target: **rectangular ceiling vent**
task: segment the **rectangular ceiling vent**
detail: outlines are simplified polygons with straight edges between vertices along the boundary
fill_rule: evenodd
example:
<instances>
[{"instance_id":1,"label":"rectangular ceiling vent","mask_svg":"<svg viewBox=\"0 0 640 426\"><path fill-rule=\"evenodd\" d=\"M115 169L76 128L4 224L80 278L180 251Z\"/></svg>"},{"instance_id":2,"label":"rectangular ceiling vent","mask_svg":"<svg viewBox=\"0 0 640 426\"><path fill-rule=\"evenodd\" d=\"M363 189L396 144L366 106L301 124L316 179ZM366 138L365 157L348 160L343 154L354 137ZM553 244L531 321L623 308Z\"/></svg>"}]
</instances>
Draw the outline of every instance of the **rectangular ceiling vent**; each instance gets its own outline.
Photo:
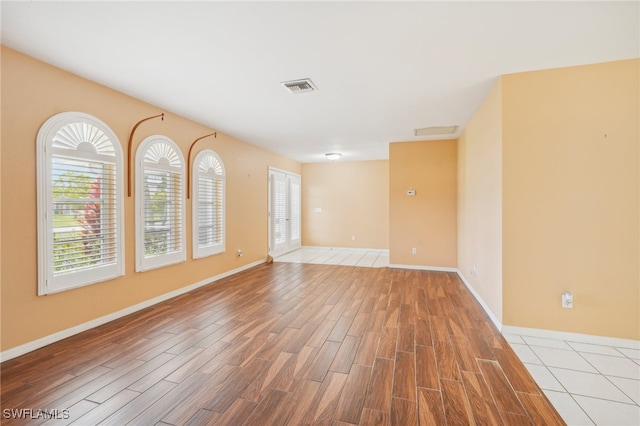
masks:
<instances>
[{"instance_id":1,"label":"rectangular ceiling vent","mask_svg":"<svg viewBox=\"0 0 640 426\"><path fill-rule=\"evenodd\" d=\"M422 128L414 130L414 136L427 136L446 135L450 135L455 134L458 128L458 125L453 125L449 126L435 126Z\"/></svg>"},{"instance_id":2,"label":"rectangular ceiling vent","mask_svg":"<svg viewBox=\"0 0 640 426\"><path fill-rule=\"evenodd\" d=\"M307 78L307 79L296 80L283 82L281 83L292 93L296 94L310 92L318 90L311 80Z\"/></svg>"}]
</instances>

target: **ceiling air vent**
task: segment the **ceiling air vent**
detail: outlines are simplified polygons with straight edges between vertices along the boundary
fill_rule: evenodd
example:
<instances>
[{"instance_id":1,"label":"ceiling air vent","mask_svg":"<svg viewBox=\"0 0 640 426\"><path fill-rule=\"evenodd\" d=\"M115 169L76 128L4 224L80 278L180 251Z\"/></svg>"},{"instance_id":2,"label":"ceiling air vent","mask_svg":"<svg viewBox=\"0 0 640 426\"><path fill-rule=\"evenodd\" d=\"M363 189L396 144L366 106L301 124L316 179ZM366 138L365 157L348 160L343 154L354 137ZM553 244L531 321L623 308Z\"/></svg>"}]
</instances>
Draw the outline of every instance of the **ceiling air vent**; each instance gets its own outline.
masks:
<instances>
[{"instance_id":1,"label":"ceiling air vent","mask_svg":"<svg viewBox=\"0 0 640 426\"><path fill-rule=\"evenodd\" d=\"M450 135L455 134L458 128L458 125L453 125L449 126L439 126L427 127L414 130L414 136L427 136L446 135Z\"/></svg>"},{"instance_id":2,"label":"ceiling air vent","mask_svg":"<svg viewBox=\"0 0 640 426\"><path fill-rule=\"evenodd\" d=\"M310 92L318 90L310 79L300 79L302 80L297 80L282 82L282 83L290 92L295 94L302 93Z\"/></svg>"}]
</instances>

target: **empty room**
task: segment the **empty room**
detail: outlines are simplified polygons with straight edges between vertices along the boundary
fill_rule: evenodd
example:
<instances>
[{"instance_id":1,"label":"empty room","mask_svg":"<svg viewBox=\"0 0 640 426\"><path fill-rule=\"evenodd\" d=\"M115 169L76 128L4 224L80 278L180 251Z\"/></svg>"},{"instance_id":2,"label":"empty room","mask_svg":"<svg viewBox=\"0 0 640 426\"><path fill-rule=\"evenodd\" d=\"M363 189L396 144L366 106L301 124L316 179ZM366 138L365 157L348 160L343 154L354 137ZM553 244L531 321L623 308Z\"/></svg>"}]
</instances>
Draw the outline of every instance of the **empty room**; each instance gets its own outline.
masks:
<instances>
[{"instance_id":1,"label":"empty room","mask_svg":"<svg viewBox=\"0 0 640 426\"><path fill-rule=\"evenodd\" d=\"M640 3L636 1L506 2L242 2L110 2L2 1L1 5L0 219L0 423L10 425L443 425L447 424L640 425Z\"/></svg>"}]
</instances>

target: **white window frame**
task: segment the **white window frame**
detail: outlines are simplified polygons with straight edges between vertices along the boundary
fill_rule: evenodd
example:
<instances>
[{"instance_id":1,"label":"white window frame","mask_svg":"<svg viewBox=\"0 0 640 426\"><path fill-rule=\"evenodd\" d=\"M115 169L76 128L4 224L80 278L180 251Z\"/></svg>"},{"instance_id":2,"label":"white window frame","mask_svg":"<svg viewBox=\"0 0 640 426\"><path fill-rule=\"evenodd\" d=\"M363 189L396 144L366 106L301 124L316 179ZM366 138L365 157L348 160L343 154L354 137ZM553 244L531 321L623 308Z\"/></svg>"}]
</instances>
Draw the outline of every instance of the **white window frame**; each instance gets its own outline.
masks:
<instances>
[{"instance_id":1,"label":"white window frame","mask_svg":"<svg viewBox=\"0 0 640 426\"><path fill-rule=\"evenodd\" d=\"M123 190L124 186L123 169L123 156L121 144L114 132L103 122L97 118L88 114L79 112L63 112L50 117L41 127L37 136L37 205L38 263L38 295L47 295L109 280L124 275L124 243ZM75 271L55 271L55 255L54 242L56 231L54 226L55 206L54 187L54 160L73 161L111 165L113 182L110 186L114 194L108 198L113 224L109 233L110 242L100 245L100 251L108 250L106 244L113 246L113 253L109 254L111 261L105 264L76 269ZM71 128L82 131L66 133Z\"/></svg>"},{"instance_id":2,"label":"white window frame","mask_svg":"<svg viewBox=\"0 0 640 426\"><path fill-rule=\"evenodd\" d=\"M224 165L220 157L212 150L206 149L198 153L194 160L193 166L192 191L192 244L193 258L197 259L221 253L225 251L226 229L226 175ZM221 230L220 241L211 244L201 245L199 237L201 229L200 216L199 212L201 202L200 179L210 179L215 187L215 182L219 182L221 194L214 196L221 204L219 207L214 204L213 217L209 218L212 222L220 224ZM218 213L221 217L215 217Z\"/></svg>"},{"instance_id":3,"label":"white window frame","mask_svg":"<svg viewBox=\"0 0 640 426\"><path fill-rule=\"evenodd\" d=\"M158 268L186 261L186 250L185 177L185 164L184 157L177 144L167 137L160 135L153 135L144 139L140 144L136 152L136 192L135 196L136 210L136 271L140 272ZM169 229L174 232L177 230L181 234L173 241L178 241L179 248L164 254L150 255L145 255L145 219L144 178L146 170L162 173L169 173L180 180L174 194L179 197L177 201L179 209L179 226Z\"/></svg>"}]
</instances>

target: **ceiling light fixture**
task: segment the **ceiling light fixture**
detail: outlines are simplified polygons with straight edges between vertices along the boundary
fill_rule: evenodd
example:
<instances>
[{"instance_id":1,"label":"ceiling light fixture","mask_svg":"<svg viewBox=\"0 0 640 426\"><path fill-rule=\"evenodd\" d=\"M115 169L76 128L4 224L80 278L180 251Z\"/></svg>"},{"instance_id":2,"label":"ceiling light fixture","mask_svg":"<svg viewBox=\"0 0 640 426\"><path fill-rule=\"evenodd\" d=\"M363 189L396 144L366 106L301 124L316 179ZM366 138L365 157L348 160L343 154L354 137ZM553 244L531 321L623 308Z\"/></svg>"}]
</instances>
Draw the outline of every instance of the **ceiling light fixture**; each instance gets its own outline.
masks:
<instances>
[{"instance_id":1,"label":"ceiling light fixture","mask_svg":"<svg viewBox=\"0 0 640 426\"><path fill-rule=\"evenodd\" d=\"M326 153L325 155L328 160L334 161L340 158L342 154L340 153Z\"/></svg>"}]
</instances>

